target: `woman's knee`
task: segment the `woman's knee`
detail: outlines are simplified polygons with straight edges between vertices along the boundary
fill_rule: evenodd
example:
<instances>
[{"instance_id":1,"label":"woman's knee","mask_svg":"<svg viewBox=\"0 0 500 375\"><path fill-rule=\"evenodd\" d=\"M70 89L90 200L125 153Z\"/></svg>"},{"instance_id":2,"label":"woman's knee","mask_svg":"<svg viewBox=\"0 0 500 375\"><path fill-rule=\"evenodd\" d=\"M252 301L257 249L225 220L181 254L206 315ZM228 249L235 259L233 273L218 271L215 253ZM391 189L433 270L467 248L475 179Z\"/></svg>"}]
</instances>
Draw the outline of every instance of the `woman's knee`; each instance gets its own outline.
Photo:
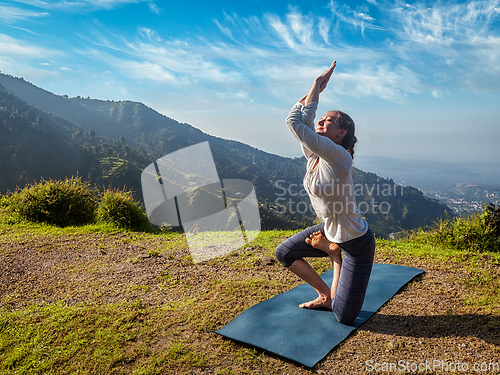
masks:
<instances>
[{"instance_id":1,"label":"woman's knee","mask_svg":"<svg viewBox=\"0 0 500 375\"><path fill-rule=\"evenodd\" d=\"M275 256L280 263L281 263L283 259L282 258L282 252L280 248L281 247L277 247L275 251Z\"/></svg>"},{"instance_id":2,"label":"woman's knee","mask_svg":"<svg viewBox=\"0 0 500 375\"><path fill-rule=\"evenodd\" d=\"M289 250L282 245L281 245L277 247L275 251L275 255L277 259L283 266L288 267L291 265L285 258L288 251Z\"/></svg>"},{"instance_id":3,"label":"woman's knee","mask_svg":"<svg viewBox=\"0 0 500 375\"><path fill-rule=\"evenodd\" d=\"M335 316L339 323L346 325L350 325L356 318L359 314L361 309L358 311L349 311L339 312L334 309L333 312Z\"/></svg>"},{"instance_id":4,"label":"woman's knee","mask_svg":"<svg viewBox=\"0 0 500 375\"><path fill-rule=\"evenodd\" d=\"M332 304L332 310L339 323L346 325L348 325L352 323L360 313L362 308L364 297L364 293L363 296L356 296L355 301L352 300L351 296L341 296L344 297L349 297L345 300L336 296Z\"/></svg>"}]
</instances>

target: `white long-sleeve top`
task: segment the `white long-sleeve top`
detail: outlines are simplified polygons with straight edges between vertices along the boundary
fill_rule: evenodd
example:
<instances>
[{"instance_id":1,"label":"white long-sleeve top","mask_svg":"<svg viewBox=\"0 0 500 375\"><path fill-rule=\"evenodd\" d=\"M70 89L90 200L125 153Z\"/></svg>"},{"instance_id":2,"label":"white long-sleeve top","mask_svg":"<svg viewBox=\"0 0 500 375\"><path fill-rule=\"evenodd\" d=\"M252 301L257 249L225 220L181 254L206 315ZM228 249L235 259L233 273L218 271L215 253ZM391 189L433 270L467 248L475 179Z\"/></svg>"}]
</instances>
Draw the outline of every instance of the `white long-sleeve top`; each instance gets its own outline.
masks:
<instances>
[{"instance_id":1,"label":"white long-sleeve top","mask_svg":"<svg viewBox=\"0 0 500 375\"><path fill-rule=\"evenodd\" d=\"M332 242L341 243L363 236L368 231L368 224L357 209L352 177L352 157L342 146L338 145L330 139L315 132L314 121L318 103L314 102L305 106L301 103L296 103L290 112L286 120L288 128L300 143L304 154L307 160L307 170L304 180L304 187L310 198L312 206L318 216L324 223L325 236ZM313 168L319 157L319 163Z\"/></svg>"}]
</instances>

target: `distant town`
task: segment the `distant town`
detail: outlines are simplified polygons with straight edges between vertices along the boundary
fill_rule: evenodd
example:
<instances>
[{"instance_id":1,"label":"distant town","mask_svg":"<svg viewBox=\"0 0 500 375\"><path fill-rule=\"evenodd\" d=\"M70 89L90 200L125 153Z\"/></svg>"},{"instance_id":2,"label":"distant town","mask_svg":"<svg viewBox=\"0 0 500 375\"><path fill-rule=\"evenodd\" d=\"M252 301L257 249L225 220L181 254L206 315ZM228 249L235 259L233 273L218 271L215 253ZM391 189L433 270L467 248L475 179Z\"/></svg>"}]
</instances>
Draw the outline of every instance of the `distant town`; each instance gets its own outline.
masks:
<instances>
[{"instance_id":1,"label":"distant town","mask_svg":"<svg viewBox=\"0 0 500 375\"><path fill-rule=\"evenodd\" d=\"M500 185L490 186L466 183L457 183L454 188L446 190L432 191L423 191L425 195L446 204L449 207L457 214L461 216L467 216L482 211L485 203L492 203L496 205L500 205Z\"/></svg>"}]
</instances>

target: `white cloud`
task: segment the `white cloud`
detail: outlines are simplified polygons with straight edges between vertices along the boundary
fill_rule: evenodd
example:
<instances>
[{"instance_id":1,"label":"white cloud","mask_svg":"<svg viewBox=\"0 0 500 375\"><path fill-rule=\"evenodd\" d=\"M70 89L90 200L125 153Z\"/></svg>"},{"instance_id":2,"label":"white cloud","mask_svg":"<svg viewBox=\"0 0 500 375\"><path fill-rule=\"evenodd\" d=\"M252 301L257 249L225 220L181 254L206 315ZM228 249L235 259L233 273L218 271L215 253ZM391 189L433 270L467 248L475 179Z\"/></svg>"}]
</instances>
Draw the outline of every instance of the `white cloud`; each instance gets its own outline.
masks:
<instances>
[{"instance_id":1,"label":"white cloud","mask_svg":"<svg viewBox=\"0 0 500 375\"><path fill-rule=\"evenodd\" d=\"M48 13L29 10L3 5L0 4L0 19L6 22L12 22L22 20L26 20L32 18L44 17L48 15Z\"/></svg>"},{"instance_id":2,"label":"white cloud","mask_svg":"<svg viewBox=\"0 0 500 375\"><path fill-rule=\"evenodd\" d=\"M95 39L109 50L104 53L91 49L80 52L109 65L128 77L176 86L176 89L183 90L185 85L196 85L198 92L205 92L208 97L222 97L229 100L253 99L263 101L271 98L288 101L290 96L303 95L315 77L330 65L333 59L337 59L339 72L335 86L338 94L357 98L376 97L402 103L406 93L415 93L423 90L418 76L405 66L392 66L388 63L391 53L358 47L345 46L337 42L335 46L329 44L330 21L322 17L305 16L296 8L291 8L283 19L274 14L266 14L260 19L253 16L248 18L225 14L223 19L213 21L219 34L205 37L201 35L178 40L164 39L154 30L141 27L135 40L113 35L104 28L94 32ZM352 11L352 17L369 19ZM231 38L229 43L223 36ZM219 94L228 92L233 94Z\"/></svg>"},{"instance_id":3,"label":"white cloud","mask_svg":"<svg viewBox=\"0 0 500 375\"><path fill-rule=\"evenodd\" d=\"M220 93L216 94L220 99L227 100L242 100L250 102L254 102L253 101L247 92L240 91L236 91L238 92Z\"/></svg>"},{"instance_id":4,"label":"white cloud","mask_svg":"<svg viewBox=\"0 0 500 375\"><path fill-rule=\"evenodd\" d=\"M454 82L456 86L462 88L465 83L471 90L500 90L500 36L499 29L493 26L500 20L500 0L489 0L464 3L435 3L429 8L425 3L416 3L412 5L400 4L390 11L392 18L392 30L399 39L400 43L397 48L401 57L410 60L422 56L429 70L434 72L435 77L437 69L441 70L441 77L446 70L449 81Z\"/></svg>"},{"instance_id":5,"label":"white cloud","mask_svg":"<svg viewBox=\"0 0 500 375\"><path fill-rule=\"evenodd\" d=\"M336 1L330 0L329 8L331 12L333 18L337 20L337 25L344 24L354 28L355 29L360 29L363 34L365 29L365 28L374 29L379 29L380 27L376 24L376 20L367 13L367 9L363 6L358 9L351 9L347 4L343 4L339 5Z\"/></svg>"},{"instance_id":6,"label":"white cloud","mask_svg":"<svg viewBox=\"0 0 500 375\"><path fill-rule=\"evenodd\" d=\"M152 13L159 14L160 14L164 11L155 4L153 3L148 3L148 5Z\"/></svg>"},{"instance_id":7,"label":"white cloud","mask_svg":"<svg viewBox=\"0 0 500 375\"><path fill-rule=\"evenodd\" d=\"M301 14L298 10L294 9L286 16L290 26L289 27L293 32L295 37L300 41L303 46L309 45L313 44L312 43L314 28L314 21L312 16L305 16Z\"/></svg>"},{"instance_id":8,"label":"white cloud","mask_svg":"<svg viewBox=\"0 0 500 375\"><path fill-rule=\"evenodd\" d=\"M57 81L58 79L58 72L50 70L42 69L37 68L33 66L27 61L23 59L15 58L4 56L0 56L0 69L2 73L12 75L18 77L24 77L30 81L34 82L38 80L50 77L50 80Z\"/></svg>"},{"instance_id":9,"label":"white cloud","mask_svg":"<svg viewBox=\"0 0 500 375\"><path fill-rule=\"evenodd\" d=\"M401 103L405 101L404 93L417 93L422 91L421 84L416 76L411 71L406 68L402 67L395 69L380 64L375 67L364 64L351 73L341 73L336 76L334 86L335 90L342 94L360 98L373 96L395 102Z\"/></svg>"},{"instance_id":10,"label":"white cloud","mask_svg":"<svg viewBox=\"0 0 500 375\"><path fill-rule=\"evenodd\" d=\"M355 17L359 18L366 21L375 21L375 19L368 15L364 13L355 11L353 13Z\"/></svg>"},{"instance_id":11,"label":"white cloud","mask_svg":"<svg viewBox=\"0 0 500 375\"><path fill-rule=\"evenodd\" d=\"M319 33L322 37L325 43L329 44L329 37L331 25L331 22L327 19L323 17L318 17L319 21L318 28Z\"/></svg>"},{"instance_id":12,"label":"white cloud","mask_svg":"<svg viewBox=\"0 0 500 375\"><path fill-rule=\"evenodd\" d=\"M238 16L239 15L235 14L234 15L234 19L233 16L229 15L225 12L223 12L225 20L228 21L234 25L232 26L236 26L235 18L238 18Z\"/></svg>"},{"instance_id":13,"label":"white cloud","mask_svg":"<svg viewBox=\"0 0 500 375\"><path fill-rule=\"evenodd\" d=\"M0 50L4 56L10 56L28 58L41 58L45 59L51 56L57 55L61 55L61 52L29 44L20 40L16 39L4 34L0 34Z\"/></svg>"},{"instance_id":14,"label":"white cloud","mask_svg":"<svg viewBox=\"0 0 500 375\"><path fill-rule=\"evenodd\" d=\"M143 27L141 27L138 29L139 35L145 37L151 41L161 41L161 38L154 30Z\"/></svg>"},{"instance_id":15,"label":"white cloud","mask_svg":"<svg viewBox=\"0 0 500 375\"><path fill-rule=\"evenodd\" d=\"M266 18L269 23L281 39L285 41L288 45L290 48L295 49L298 47L293 37L288 29L285 24L281 22L281 21L278 16L272 15L268 15Z\"/></svg>"},{"instance_id":16,"label":"white cloud","mask_svg":"<svg viewBox=\"0 0 500 375\"><path fill-rule=\"evenodd\" d=\"M129 74L135 79L147 79L159 82L168 83L177 83L177 80L174 75L158 64L147 61L143 62L131 61L120 60L116 60L115 66L122 70L125 75Z\"/></svg>"},{"instance_id":17,"label":"white cloud","mask_svg":"<svg viewBox=\"0 0 500 375\"><path fill-rule=\"evenodd\" d=\"M218 20L215 19L213 20L216 25L217 25L221 32L229 38L233 40L235 39L233 38L231 30L227 27L225 27L220 24Z\"/></svg>"},{"instance_id":18,"label":"white cloud","mask_svg":"<svg viewBox=\"0 0 500 375\"><path fill-rule=\"evenodd\" d=\"M100 37L100 44L106 46L107 52L99 51L95 49L84 50L80 51L81 54L109 65L114 69L121 71L124 76L134 79L147 79L153 82L166 83L187 87L193 87L194 85L229 84L239 80L240 73L236 71L228 71L206 57L211 51L213 59L216 55L224 56L224 50L208 47L204 44L195 45L182 41L164 41L160 38L150 37L157 34L150 30L141 30L139 37L131 41L121 38L117 40L107 40L105 36ZM115 51L120 52L115 55Z\"/></svg>"},{"instance_id":19,"label":"white cloud","mask_svg":"<svg viewBox=\"0 0 500 375\"><path fill-rule=\"evenodd\" d=\"M386 3L379 8L384 17L381 21L384 27L389 29L399 36L401 41L424 45L430 48L449 47L456 43L460 45L469 44L476 37L481 36L485 37L498 32L497 28L491 27L497 22L500 15L500 0L489 0L466 2L451 1L447 2L434 2L430 7L428 3L420 1L410 5L400 0L393 3Z\"/></svg>"},{"instance_id":20,"label":"white cloud","mask_svg":"<svg viewBox=\"0 0 500 375\"><path fill-rule=\"evenodd\" d=\"M431 93L434 98L442 98L442 92L438 90L432 90L432 93Z\"/></svg>"},{"instance_id":21,"label":"white cloud","mask_svg":"<svg viewBox=\"0 0 500 375\"><path fill-rule=\"evenodd\" d=\"M105 9L110 10L126 4L145 2L149 0L81 0L75 1L67 0L59 1L27 0L18 0L18 1L38 8L71 11L92 11L100 9ZM160 9L153 4L155 3L148 2L149 7L153 11L151 6L155 7L159 10Z\"/></svg>"}]
</instances>

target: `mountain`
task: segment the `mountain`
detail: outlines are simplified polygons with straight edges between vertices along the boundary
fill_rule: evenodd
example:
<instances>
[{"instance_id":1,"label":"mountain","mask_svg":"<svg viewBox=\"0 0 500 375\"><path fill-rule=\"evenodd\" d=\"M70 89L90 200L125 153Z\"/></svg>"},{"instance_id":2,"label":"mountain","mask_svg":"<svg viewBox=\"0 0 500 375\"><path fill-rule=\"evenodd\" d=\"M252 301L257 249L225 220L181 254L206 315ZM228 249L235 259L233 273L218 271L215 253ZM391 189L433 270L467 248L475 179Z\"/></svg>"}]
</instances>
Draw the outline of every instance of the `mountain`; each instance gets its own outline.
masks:
<instances>
[{"instance_id":1,"label":"mountain","mask_svg":"<svg viewBox=\"0 0 500 375\"><path fill-rule=\"evenodd\" d=\"M78 174L84 178L101 186L111 183L115 187L127 187L137 192L136 198L141 199L140 171L155 160L167 154L193 144L208 141L220 179L240 178L251 181L256 188L256 193L259 200L263 228L284 228L297 229L311 224L316 217L301 186L305 168L305 158L287 158L265 152L239 142L211 136L188 124L180 123L157 112L141 103L126 101L105 101L87 98L59 96L37 87L21 78L0 74L0 123L0 134L2 138L2 150L0 191L41 178L60 178ZM392 179L384 179L374 174L354 169L353 176L360 210L369 222L371 227L378 236L386 237L392 232L427 225L451 212L446 206L427 198L415 188L396 185Z\"/></svg>"},{"instance_id":2,"label":"mountain","mask_svg":"<svg viewBox=\"0 0 500 375\"><path fill-rule=\"evenodd\" d=\"M74 143L66 134L77 131L77 127L64 120L60 121L51 118L41 111L31 107L12 94L8 93L4 88L0 86L0 156L1 168L0 191L12 190L18 185L23 185L43 176L47 178L60 179L66 177L69 171L75 171L88 172L92 163L91 159L85 157L85 150Z\"/></svg>"},{"instance_id":3,"label":"mountain","mask_svg":"<svg viewBox=\"0 0 500 375\"><path fill-rule=\"evenodd\" d=\"M81 128L62 118L45 112L26 103L0 85L0 192L4 193L41 179L60 179L78 175L100 186L108 186L111 182L115 187L136 186L140 178L142 166L150 160L145 152L131 148L120 142L97 136L92 131L84 132Z\"/></svg>"}]
</instances>

